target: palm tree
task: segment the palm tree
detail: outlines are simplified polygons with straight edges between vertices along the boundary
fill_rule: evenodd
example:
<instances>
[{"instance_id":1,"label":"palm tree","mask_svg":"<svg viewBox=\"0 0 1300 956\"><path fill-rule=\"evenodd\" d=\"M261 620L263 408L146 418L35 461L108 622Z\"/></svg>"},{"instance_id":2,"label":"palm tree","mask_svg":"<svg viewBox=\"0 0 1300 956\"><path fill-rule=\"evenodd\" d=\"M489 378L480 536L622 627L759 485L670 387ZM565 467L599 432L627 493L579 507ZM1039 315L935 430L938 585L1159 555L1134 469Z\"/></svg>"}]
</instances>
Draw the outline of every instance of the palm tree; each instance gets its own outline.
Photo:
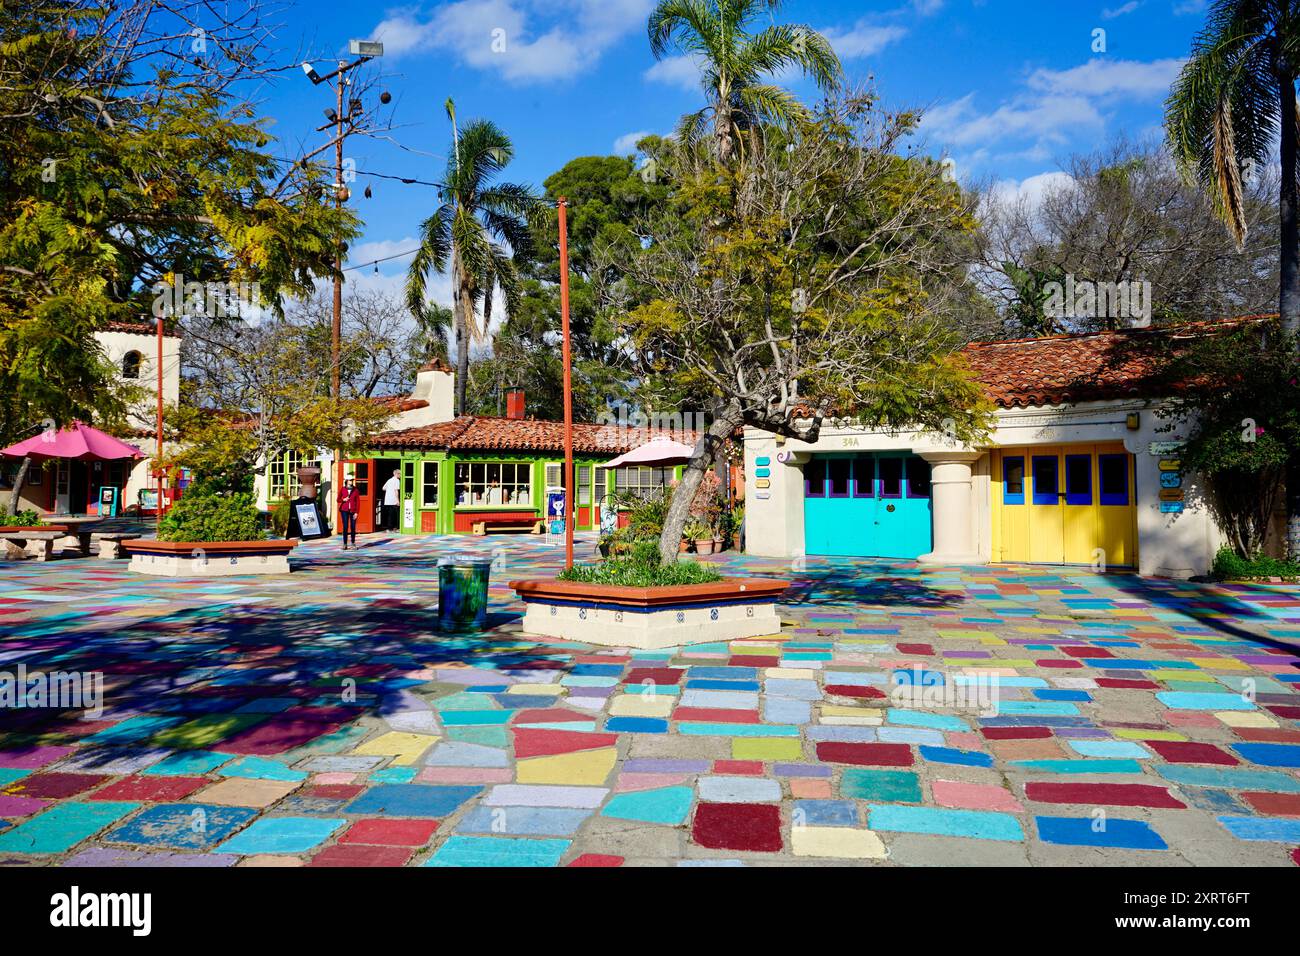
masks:
<instances>
[{"instance_id":1,"label":"palm tree","mask_svg":"<svg viewBox=\"0 0 1300 956\"><path fill-rule=\"evenodd\" d=\"M1192 55L1175 82L1166 105L1166 128L1173 153L1185 175L1199 182L1240 248L1246 237L1242 166L1261 167L1270 160L1275 136L1280 140L1280 275L1279 314L1288 336L1300 336L1300 215L1297 167L1300 115L1297 111L1296 79L1300 74L1300 0L1214 0L1203 29L1193 43ZM1287 468L1288 550L1292 557L1300 557L1300 460L1292 459Z\"/></svg>"},{"instance_id":2,"label":"palm tree","mask_svg":"<svg viewBox=\"0 0 1300 956\"><path fill-rule=\"evenodd\" d=\"M703 69L702 85L710 102L704 109L683 118L678 138L689 143L699 139L711 112L715 158L724 163L731 160L741 135L762 123L786 125L803 115L804 107L785 89L762 81L763 77L793 66L810 76L822 91L831 91L843 75L840 62L827 39L807 26L772 23L755 33L756 19L779 8L781 0L661 0L648 18L650 48L657 60L671 52L698 58Z\"/></svg>"},{"instance_id":3,"label":"palm tree","mask_svg":"<svg viewBox=\"0 0 1300 956\"><path fill-rule=\"evenodd\" d=\"M1247 229L1242 179L1243 166L1262 167L1270 161L1273 141L1280 134L1281 162L1280 197L1281 241L1281 280L1279 311L1289 333L1300 333L1300 211L1297 207L1297 101L1295 83L1300 71L1300 4L1294 0L1215 0L1204 28L1194 41L1192 55L1175 82L1166 104L1166 128L1173 153L1185 175L1199 182L1239 247L1244 243Z\"/></svg>"},{"instance_id":4,"label":"palm tree","mask_svg":"<svg viewBox=\"0 0 1300 956\"><path fill-rule=\"evenodd\" d=\"M426 315L426 276L431 272L445 272L450 266L457 351L456 413L464 414L469 362L469 343L482 337L490 324L493 287L501 289L509 312L518 306L521 282L511 254L527 251L529 242L528 220L536 210L536 201L529 186L493 182L513 157L513 146L505 133L489 120L473 120L461 131L457 129L454 103L448 98L446 108L453 130L453 146L439 193L440 205L421 225L421 245L409 268L406 287L407 306L418 323ZM482 306L482 324L477 321L476 308Z\"/></svg>"}]
</instances>

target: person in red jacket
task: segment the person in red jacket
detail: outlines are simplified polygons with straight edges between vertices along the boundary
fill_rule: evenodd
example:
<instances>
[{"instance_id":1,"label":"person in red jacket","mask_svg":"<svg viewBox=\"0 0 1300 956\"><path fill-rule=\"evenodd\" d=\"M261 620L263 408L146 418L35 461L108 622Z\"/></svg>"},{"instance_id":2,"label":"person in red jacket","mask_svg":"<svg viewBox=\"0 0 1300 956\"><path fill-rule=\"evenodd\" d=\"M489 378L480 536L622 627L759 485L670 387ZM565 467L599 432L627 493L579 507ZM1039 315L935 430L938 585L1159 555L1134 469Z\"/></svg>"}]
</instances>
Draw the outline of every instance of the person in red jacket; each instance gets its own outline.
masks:
<instances>
[{"instance_id":1,"label":"person in red jacket","mask_svg":"<svg viewBox=\"0 0 1300 956\"><path fill-rule=\"evenodd\" d=\"M349 549L349 534L351 538L351 547L356 548L356 539L357 517L360 505L360 496L353 479L348 477L338 496L338 508L340 519L344 550Z\"/></svg>"}]
</instances>

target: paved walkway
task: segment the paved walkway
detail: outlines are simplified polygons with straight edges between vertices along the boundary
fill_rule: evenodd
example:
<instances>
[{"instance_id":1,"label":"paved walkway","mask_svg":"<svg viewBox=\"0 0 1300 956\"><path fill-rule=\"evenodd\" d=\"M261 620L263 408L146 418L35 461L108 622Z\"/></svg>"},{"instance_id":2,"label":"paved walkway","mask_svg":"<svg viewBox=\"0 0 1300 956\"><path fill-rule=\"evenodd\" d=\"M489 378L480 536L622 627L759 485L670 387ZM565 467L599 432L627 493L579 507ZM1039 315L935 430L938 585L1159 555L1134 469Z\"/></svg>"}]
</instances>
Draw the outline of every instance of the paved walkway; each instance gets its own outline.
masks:
<instances>
[{"instance_id":1,"label":"paved walkway","mask_svg":"<svg viewBox=\"0 0 1300 956\"><path fill-rule=\"evenodd\" d=\"M522 608L504 582L557 569L563 551L531 539L372 538L351 554L326 541L302 547L293 576L193 581L147 578L95 559L0 565L0 678L54 671L103 673L104 711L96 717L51 709L0 709L0 862L12 864L317 865L709 865L863 862L870 864L1293 865L1300 853L1300 588L1211 587L1073 570L1014 567L922 570L903 563L811 560L795 573L784 562L729 556L717 560L738 572L793 576L780 636L638 653L532 640L518 633ZM446 638L436 632L436 557L454 548L498 553L488 634Z\"/></svg>"}]
</instances>

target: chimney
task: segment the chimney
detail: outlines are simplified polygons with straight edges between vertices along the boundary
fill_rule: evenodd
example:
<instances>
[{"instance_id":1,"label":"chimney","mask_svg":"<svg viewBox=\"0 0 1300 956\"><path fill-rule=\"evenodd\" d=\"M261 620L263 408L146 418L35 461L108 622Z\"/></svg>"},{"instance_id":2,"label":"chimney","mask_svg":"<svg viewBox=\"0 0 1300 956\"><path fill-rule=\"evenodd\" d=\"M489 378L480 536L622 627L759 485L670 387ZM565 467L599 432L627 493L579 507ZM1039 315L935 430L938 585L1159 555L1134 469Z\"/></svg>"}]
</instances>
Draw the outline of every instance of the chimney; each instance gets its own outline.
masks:
<instances>
[{"instance_id":1,"label":"chimney","mask_svg":"<svg viewBox=\"0 0 1300 956\"><path fill-rule=\"evenodd\" d=\"M418 372L411 399L428 401L427 406L412 413L407 413L403 417L410 420L389 427L409 427L452 420L454 416L455 373L448 367L435 361L422 367Z\"/></svg>"},{"instance_id":2,"label":"chimney","mask_svg":"<svg viewBox=\"0 0 1300 956\"><path fill-rule=\"evenodd\" d=\"M513 389L506 393L506 417L509 419L517 419L521 420L525 418L525 392L521 389Z\"/></svg>"}]
</instances>

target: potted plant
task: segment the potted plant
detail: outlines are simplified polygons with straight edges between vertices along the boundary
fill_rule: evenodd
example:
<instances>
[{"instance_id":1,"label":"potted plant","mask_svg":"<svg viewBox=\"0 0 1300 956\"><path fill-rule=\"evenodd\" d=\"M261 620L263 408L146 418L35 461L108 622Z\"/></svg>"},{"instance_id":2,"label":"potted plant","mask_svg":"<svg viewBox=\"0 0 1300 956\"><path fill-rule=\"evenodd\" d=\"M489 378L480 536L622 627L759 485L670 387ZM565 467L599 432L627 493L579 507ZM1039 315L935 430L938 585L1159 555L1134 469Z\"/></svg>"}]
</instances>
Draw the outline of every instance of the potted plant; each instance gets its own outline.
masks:
<instances>
[{"instance_id":1,"label":"potted plant","mask_svg":"<svg viewBox=\"0 0 1300 956\"><path fill-rule=\"evenodd\" d=\"M695 519L688 522L684 530L685 537L694 543L696 553L703 555L712 554L714 550L714 543L713 532L709 525L701 520Z\"/></svg>"},{"instance_id":2,"label":"potted plant","mask_svg":"<svg viewBox=\"0 0 1300 956\"><path fill-rule=\"evenodd\" d=\"M269 540L259 528L259 515L251 495L243 493L225 494L209 493L185 494L159 521L157 539L124 542L123 547L131 556L130 570L142 573L172 576L221 576L243 574L289 573L288 553L299 543L295 540Z\"/></svg>"},{"instance_id":3,"label":"potted plant","mask_svg":"<svg viewBox=\"0 0 1300 956\"><path fill-rule=\"evenodd\" d=\"M517 580L509 583L527 605L523 626L524 632L611 647L656 649L694 643L724 641L780 633L781 623L775 604L788 585L783 580L726 578L710 565L681 560L669 565L660 564L657 539L634 540L627 557L611 558L594 565L578 565L549 580Z\"/></svg>"}]
</instances>

